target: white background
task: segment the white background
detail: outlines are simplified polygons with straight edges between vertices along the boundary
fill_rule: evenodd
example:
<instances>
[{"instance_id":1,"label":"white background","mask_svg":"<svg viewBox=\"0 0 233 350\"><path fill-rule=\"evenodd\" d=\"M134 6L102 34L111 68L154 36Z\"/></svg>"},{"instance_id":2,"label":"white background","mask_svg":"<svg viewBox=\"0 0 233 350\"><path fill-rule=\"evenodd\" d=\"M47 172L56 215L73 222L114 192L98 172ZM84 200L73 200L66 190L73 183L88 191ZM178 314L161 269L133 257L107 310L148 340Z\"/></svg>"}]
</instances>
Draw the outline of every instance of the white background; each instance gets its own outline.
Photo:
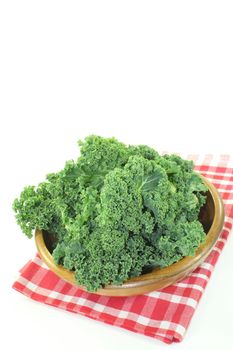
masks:
<instances>
[{"instance_id":1,"label":"white background","mask_svg":"<svg viewBox=\"0 0 233 350\"><path fill-rule=\"evenodd\" d=\"M0 347L6 349L20 348L25 349L74 349L83 347L97 349L163 349L168 346L155 340L34 302L12 290L11 286L19 268L35 254L35 244L21 234L20 228L16 225L11 207L12 202L26 184L36 184L43 179L46 173L59 170L66 160L78 157L76 141L92 133L104 136L115 136L124 142L133 144L146 143L160 150L191 153L233 153L232 140L233 92L233 10L232 1L126 1L87 1L22 1L1 0L0 5L0 135L1 164L0 177L1 252L0 309L1 328ZM232 255L233 241L230 237L193 319L183 342L173 346L180 349L219 348L232 349L233 340Z\"/></svg>"}]
</instances>

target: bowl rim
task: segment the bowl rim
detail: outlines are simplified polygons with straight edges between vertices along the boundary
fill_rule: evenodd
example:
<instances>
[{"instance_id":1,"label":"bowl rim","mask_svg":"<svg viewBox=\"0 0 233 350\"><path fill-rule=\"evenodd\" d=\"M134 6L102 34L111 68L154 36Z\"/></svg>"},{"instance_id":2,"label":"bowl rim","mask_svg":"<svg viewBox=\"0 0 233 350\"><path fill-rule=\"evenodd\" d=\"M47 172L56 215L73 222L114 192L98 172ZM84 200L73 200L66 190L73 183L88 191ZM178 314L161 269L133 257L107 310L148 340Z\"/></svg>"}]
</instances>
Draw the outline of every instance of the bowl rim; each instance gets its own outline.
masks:
<instances>
[{"instance_id":1,"label":"bowl rim","mask_svg":"<svg viewBox=\"0 0 233 350\"><path fill-rule=\"evenodd\" d=\"M168 279L177 275L184 274L187 270L188 272L193 265L195 268L208 256L216 242L221 232L223 226L225 214L224 211L224 207L222 199L214 185L207 180L204 176L200 175L208 188L214 204L214 217L210 229L206 235L206 239L204 243L200 245L194 256L187 256L169 266L160 269L156 268L149 272L137 277L130 278L120 285L107 285L103 288L98 289L94 294L109 295L114 292L116 296L118 292L124 289L140 288L143 284L144 287L149 286L164 279L164 278ZM67 269L60 265L55 264L53 257L47 248L44 239L44 231L37 229L35 231L35 241L39 255L44 263L57 275L68 282L73 284L79 288L86 290L85 286L78 284L75 278L74 272Z\"/></svg>"}]
</instances>

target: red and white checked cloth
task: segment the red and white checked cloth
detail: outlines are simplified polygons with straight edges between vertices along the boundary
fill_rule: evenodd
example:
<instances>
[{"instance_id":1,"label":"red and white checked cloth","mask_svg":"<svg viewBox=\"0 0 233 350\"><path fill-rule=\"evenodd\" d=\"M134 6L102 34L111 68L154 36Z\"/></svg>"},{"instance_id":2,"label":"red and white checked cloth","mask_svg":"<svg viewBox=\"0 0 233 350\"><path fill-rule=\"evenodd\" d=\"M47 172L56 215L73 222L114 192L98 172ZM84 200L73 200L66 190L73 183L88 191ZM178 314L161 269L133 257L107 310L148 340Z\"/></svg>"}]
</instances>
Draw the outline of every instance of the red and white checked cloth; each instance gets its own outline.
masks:
<instances>
[{"instance_id":1,"label":"red and white checked cloth","mask_svg":"<svg viewBox=\"0 0 233 350\"><path fill-rule=\"evenodd\" d=\"M197 156L189 156L188 159L194 159L196 165L196 169L210 180L217 188L221 194L224 202L226 215L223 230L214 248L206 260L196 270L183 280L162 290L139 296L129 297L111 297L101 296L83 291L62 280L52 272L42 263L41 259L37 256L26 264L21 270L18 278L13 285L14 289L37 301L44 303L86 316L112 325L120 327L155 338L159 339L167 343L178 342L182 340L196 308L211 275L214 267L225 244L232 227L233 217L233 167L229 167L229 163L230 157L225 155L220 156L217 160L210 154L201 159Z\"/></svg>"}]
</instances>

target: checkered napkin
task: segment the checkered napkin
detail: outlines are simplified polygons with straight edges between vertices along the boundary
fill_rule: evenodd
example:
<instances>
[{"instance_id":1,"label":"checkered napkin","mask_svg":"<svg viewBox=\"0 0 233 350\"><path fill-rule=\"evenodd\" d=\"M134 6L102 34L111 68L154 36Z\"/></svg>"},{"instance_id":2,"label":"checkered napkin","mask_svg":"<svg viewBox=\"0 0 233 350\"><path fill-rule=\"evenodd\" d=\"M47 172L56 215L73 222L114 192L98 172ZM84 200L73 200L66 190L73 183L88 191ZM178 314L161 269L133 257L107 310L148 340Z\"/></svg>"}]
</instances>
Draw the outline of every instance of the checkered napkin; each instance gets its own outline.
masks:
<instances>
[{"instance_id":1,"label":"checkered napkin","mask_svg":"<svg viewBox=\"0 0 233 350\"><path fill-rule=\"evenodd\" d=\"M53 273L47 267L41 260L38 255L24 266L21 270L18 278L13 285L14 289L37 301L57 307L95 319L109 324L127 329L131 331L162 340L167 343L178 342L182 340L196 308L211 275L214 267L225 244L232 227L233 219L233 167L230 167L230 160L229 156L221 156L216 159L210 155L205 156L201 158L193 155L188 157L188 159L193 159L196 165L196 170L209 179L217 188L221 194L224 202L226 215L223 229L221 235L212 251L206 260L192 273L181 281L159 291L155 291L144 295L129 297L111 297L101 296L83 291L62 280Z\"/></svg>"}]
</instances>

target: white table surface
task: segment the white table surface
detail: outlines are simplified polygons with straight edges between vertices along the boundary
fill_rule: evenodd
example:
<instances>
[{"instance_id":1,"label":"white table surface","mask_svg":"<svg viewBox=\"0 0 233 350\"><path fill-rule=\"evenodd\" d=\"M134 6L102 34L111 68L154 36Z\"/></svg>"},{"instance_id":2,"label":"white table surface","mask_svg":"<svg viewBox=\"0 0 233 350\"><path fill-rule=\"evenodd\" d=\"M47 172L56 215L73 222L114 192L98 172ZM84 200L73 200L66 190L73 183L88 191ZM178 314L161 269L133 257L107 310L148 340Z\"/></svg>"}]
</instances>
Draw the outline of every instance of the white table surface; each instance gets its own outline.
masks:
<instances>
[{"instance_id":1,"label":"white table surface","mask_svg":"<svg viewBox=\"0 0 233 350\"><path fill-rule=\"evenodd\" d=\"M74 349L83 347L99 349L161 349L168 346L156 340L34 302L11 289L18 270L36 251L34 241L24 237L15 222L11 206L13 200L26 184L36 184L44 179L46 173L59 170L66 160L78 157L76 141L92 133L104 136L114 136L127 143L135 144L144 143L161 150L186 153L227 153L233 155L232 139L233 89L232 2L222 1L158 1L92 1L8 1L0 2L0 130L1 164L0 176L1 250L0 312L1 326L0 347L6 349L20 348L25 349ZM172 346L180 349L217 348L224 345L225 350L233 347L233 298L232 257L233 241L230 237L199 305L183 342Z\"/></svg>"}]
</instances>

